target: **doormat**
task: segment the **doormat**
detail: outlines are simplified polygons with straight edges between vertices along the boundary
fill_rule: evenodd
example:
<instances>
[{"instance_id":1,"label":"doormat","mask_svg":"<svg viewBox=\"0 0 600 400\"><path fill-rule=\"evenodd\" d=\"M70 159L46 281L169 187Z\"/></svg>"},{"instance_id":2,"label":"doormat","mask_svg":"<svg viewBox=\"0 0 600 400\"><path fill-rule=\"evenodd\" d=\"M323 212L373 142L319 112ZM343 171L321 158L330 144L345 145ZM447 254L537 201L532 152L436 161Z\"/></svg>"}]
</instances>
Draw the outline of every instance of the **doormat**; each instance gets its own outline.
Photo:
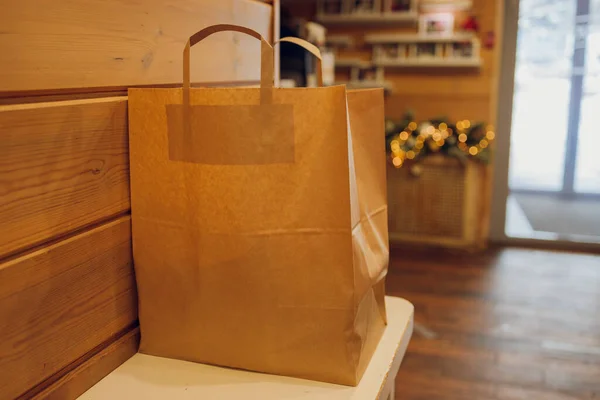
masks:
<instances>
[{"instance_id":1,"label":"doormat","mask_svg":"<svg viewBox=\"0 0 600 400\"><path fill-rule=\"evenodd\" d=\"M533 229L537 231L552 232L569 235L581 235L596 236L600 237L600 199L564 199L555 195L541 194L528 194L512 193L523 210Z\"/></svg>"}]
</instances>

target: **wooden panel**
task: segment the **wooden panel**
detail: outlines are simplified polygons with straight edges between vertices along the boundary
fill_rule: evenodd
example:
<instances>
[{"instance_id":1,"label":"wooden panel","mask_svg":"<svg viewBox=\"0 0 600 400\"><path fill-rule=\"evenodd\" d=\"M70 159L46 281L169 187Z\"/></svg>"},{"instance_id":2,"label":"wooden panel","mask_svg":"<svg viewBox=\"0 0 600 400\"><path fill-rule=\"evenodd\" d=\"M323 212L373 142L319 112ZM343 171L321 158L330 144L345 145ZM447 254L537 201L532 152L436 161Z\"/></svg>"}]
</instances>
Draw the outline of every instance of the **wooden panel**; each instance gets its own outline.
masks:
<instances>
[{"instance_id":1,"label":"wooden panel","mask_svg":"<svg viewBox=\"0 0 600 400\"><path fill-rule=\"evenodd\" d=\"M13 399L43 381L137 321L137 302L131 251L130 217L122 217L117 220L0 265L0 372L0 399Z\"/></svg>"},{"instance_id":2,"label":"wooden panel","mask_svg":"<svg viewBox=\"0 0 600 400\"><path fill-rule=\"evenodd\" d=\"M392 95L386 99L386 115L390 117L397 118L401 117L407 110L412 110L415 114L415 118L420 121L428 118L443 117L447 117L454 121L468 119L482 121L486 121L489 116L489 98L486 96L480 97L467 95L465 96L458 95L454 96L439 96L428 94L411 96L405 95Z\"/></svg>"},{"instance_id":3,"label":"wooden panel","mask_svg":"<svg viewBox=\"0 0 600 400\"><path fill-rule=\"evenodd\" d=\"M482 232L482 215L483 209L482 198L485 184L484 175L486 167L478 163L470 162L463 166L457 159L445 157L431 156L420 163L422 173L417 177L412 176L407 167L396 169L389 165L387 174L388 190L390 241L399 245L403 242L429 244L445 247L459 247L473 250L484 245L485 238ZM426 199L436 199L433 202Z\"/></svg>"},{"instance_id":4,"label":"wooden panel","mask_svg":"<svg viewBox=\"0 0 600 400\"><path fill-rule=\"evenodd\" d=\"M59 379L53 384L32 398L36 400L56 400L75 399L131 357L136 353L139 345L139 328L136 327L67 374Z\"/></svg>"},{"instance_id":5,"label":"wooden panel","mask_svg":"<svg viewBox=\"0 0 600 400\"><path fill-rule=\"evenodd\" d=\"M249 0L180 0L172 3L159 0L133 1L119 0L69 0L65 1L45 0L22 0L13 2L0 13L0 93L14 91L107 86L124 86L177 83L182 81L182 50L189 36L206 26L218 23L232 23L250 27L269 38L271 22L271 5ZM258 80L259 75L259 41L241 34L223 33L207 39L192 52L192 80L209 81Z\"/></svg>"},{"instance_id":6,"label":"wooden panel","mask_svg":"<svg viewBox=\"0 0 600 400\"><path fill-rule=\"evenodd\" d=\"M422 67L418 72L418 68L412 68L400 69L386 68L385 73L386 79L394 83L395 94L410 95L422 95L451 97L452 95L471 96L480 97L489 95L491 91L489 78L480 71L476 69L467 70L440 68L430 68L425 72ZM400 76L401 72L407 76Z\"/></svg>"},{"instance_id":7,"label":"wooden panel","mask_svg":"<svg viewBox=\"0 0 600 400\"><path fill-rule=\"evenodd\" d=\"M119 97L8 106L0 106L0 222L0 257L77 229L91 223L125 211L129 209L129 180L126 97Z\"/></svg>"},{"instance_id":8,"label":"wooden panel","mask_svg":"<svg viewBox=\"0 0 600 400\"><path fill-rule=\"evenodd\" d=\"M127 96L127 89L117 89L106 91L102 91L101 89L98 91L75 91L75 90L63 93L47 94L33 93L30 97L16 92L14 97L0 97L0 105L11 105L22 104L39 103L61 101L78 100L100 98L112 97Z\"/></svg>"},{"instance_id":9,"label":"wooden panel","mask_svg":"<svg viewBox=\"0 0 600 400\"><path fill-rule=\"evenodd\" d=\"M10 105L62 101L88 99L109 97L128 96L128 88L119 88L78 89L75 89L54 93L50 91L46 93L39 92L33 93L28 92L24 93L17 92L7 97L0 96L0 105ZM254 80L248 81L237 80L235 81L203 82L192 83L191 87L239 87L258 86L258 82ZM156 85L152 87L162 87L166 88L181 87L179 83L169 85Z\"/></svg>"}]
</instances>

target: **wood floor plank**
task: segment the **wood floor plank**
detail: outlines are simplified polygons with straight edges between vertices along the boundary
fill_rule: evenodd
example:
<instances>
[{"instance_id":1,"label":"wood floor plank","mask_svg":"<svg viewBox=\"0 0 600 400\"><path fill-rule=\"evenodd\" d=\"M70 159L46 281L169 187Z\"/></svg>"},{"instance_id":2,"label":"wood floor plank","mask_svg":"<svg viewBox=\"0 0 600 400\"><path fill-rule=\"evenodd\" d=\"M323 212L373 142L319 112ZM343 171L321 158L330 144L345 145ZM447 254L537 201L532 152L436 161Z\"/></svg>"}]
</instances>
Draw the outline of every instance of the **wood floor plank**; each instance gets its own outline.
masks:
<instances>
[{"instance_id":1,"label":"wood floor plank","mask_svg":"<svg viewBox=\"0 0 600 400\"><path fill-rule=\"evenodd\" d=\"M600 322L597 317L600 310L600 256L595 255L524 249L492 249L484 253L470 254L452 252L411 250L395 248L392 252L387 285L388 294L402 296L415 304L415 323L423 326L434 335L425 337L416 329L403 365L397 378L396 400L448 400L461 399L520 400L559 400L594 399L600 397L600 350Z\"/></svg>"},{"instance_id":2,"label":"wood floor plank","mask_svg":"<svg viewBox=\"0 0 600 400\"><path fill-rule=\"evenodd\" d=\"M585 398L559 392L537 388L529 388L513 385L496 384L472 380L464 380L431 374L408 372L402 369L396 380L396 400L403 400L407 399L414 400L581 400Z\"/></svg>"}]
</instances>

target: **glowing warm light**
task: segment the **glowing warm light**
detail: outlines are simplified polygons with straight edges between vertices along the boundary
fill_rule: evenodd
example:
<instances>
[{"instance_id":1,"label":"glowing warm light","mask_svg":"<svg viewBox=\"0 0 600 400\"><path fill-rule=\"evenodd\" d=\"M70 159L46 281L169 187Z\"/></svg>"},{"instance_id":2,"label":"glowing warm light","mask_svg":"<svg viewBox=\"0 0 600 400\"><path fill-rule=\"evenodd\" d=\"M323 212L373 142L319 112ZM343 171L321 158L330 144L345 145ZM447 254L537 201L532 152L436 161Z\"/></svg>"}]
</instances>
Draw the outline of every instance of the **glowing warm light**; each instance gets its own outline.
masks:
<instances>
[{"instance_id":1,"label":"glowing warm light","mask_svg":"<svg viewBox=\"0 0 600 400\"><path fill-rule=\"evenodd\" d=\"M467 119L456 121L455 128L450 128L446 122L440 122L436 125L426 122L418 125L416 121L411 121L394 139L390 141L392 164L397 168L401 167L406 163L411 166L413 164L406 160L413 160L423 153L423 149L433 152L440 152L443 147L448 143L450 147L456 146L467 155L474 156L478 156L485 153L487 148L492 146L492 142L495 138L494 126L488 124L485 131L473 122ZM478 129L475 134L468 136L474 129Z\"/></svg>"}]
</instances>

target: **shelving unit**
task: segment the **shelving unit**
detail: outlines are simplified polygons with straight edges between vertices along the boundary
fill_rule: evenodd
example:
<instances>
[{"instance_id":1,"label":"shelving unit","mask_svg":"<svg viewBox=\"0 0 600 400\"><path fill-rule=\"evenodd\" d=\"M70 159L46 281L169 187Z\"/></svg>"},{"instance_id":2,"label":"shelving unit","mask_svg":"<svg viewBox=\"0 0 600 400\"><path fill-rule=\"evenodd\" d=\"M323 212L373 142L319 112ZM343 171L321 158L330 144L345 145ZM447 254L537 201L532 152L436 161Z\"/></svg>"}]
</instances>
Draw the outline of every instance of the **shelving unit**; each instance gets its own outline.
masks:
<instances>
[{"instance_id":1,"label":"shelving unit","mask_svg":"<svg viewBox=\"0 0 600 400\"><path fill-rule=\"evenodd\" d=\"M419 22L421 29L412 33L390 33L366 34L360 39L347 34L347 28L340 28L340 34L329 37L327 42L336 54L335 69L350 68L350 82L343 82L352 87L385 87L388 91L393 89L392 83L385 80L384 75L387 68L445 68L470 70L482 67L481 46L478 38L473 32L460 32L452 33L454 26L454 17L446 18L448 29L429 29L429 20L424 15L428 13L464 11L472 8L472 0L317 0L317 20L324 24L373 25L373 31L378 26L387 25L386 31L390 31L389 24L413 23ZM356 54L355 39L371 48L371 60L367 62L364 58L348 57ZM444 16L440 13L439 17L443 24Z\"/></svg>"},{"instance_id":2,"label":"shelving unit","mask_svg":"<svg viewBox=\"0 0 600 400\"><path fill-rule=\"evenodd\" d=\"M479 68L482 64L479 39L470 32L460 32L451 35L443 36L436 36L417 34L373 34L365 36L365 43L373 45L373 58L372 63L377 66L392 67L426 67L449 68Z\"/></svg>"}]
</instances>

